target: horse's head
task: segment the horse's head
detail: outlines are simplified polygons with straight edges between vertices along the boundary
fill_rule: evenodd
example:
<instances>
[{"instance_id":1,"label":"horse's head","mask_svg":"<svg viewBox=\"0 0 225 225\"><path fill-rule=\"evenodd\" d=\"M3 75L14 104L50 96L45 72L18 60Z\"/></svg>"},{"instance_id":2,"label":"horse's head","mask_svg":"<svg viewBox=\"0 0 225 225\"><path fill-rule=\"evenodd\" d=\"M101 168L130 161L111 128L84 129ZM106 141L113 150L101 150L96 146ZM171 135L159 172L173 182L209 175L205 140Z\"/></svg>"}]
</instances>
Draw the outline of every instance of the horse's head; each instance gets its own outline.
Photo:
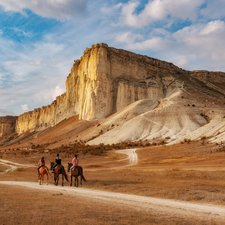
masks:
<instances>
[{"instance_id":1,"label":"horse's head","mask_svg":"<svg viewBox=\"0 0 225 225\"><path fill-rule=\"evenodd\" d=\"M54 164L54 162L50 162L50 167L52 171Z\"/></svg>"},{"instance_id":2,"label":"horse's head","mask_svg":"<svg viewBox=\"0 0 225 225\"><path fill-rule=\"evenodd\" d=\"M70 169L72 165L72 163L68 163L68 172L70 172Z\"/></svg>"}]
</instances>

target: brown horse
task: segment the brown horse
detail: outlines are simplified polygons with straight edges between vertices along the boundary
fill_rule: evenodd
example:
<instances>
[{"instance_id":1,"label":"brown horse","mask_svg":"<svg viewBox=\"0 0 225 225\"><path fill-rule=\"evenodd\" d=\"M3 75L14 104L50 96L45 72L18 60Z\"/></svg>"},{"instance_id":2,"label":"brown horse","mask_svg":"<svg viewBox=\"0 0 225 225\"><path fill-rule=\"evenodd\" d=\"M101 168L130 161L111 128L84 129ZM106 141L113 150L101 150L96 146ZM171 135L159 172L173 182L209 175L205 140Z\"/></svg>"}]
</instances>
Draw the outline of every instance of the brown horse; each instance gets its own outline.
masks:
<instances>
[{"instance_id":1,"label":"brown horse","mask_svg":"<svg viewBox=\"0 0 225 225\"><path fill-rule=\"evenodd\" d=\"M39 168L38 178L39 184L40 185L44 184L43 183L45 173L47 177L47 183L46 183L48 186L48 175L52 176L51 175L49 172L48 168L45 166L41 166L43 167Z\"/></svg>"},{"instance_id":2,"label":"brown horse","mask_svg":"<svg viewBox=\"0 0 225 225\"><path fill-rule=\"evenodd\" d=\"M72 168L71 175L71 181L70 186L72 186L72 177L75 177L75 184L74 186L78 187L78 179L79 175L81 177L80 180L80 184L82 187L82 179L86 182L87 182L83 175L83 168L80 166L74 166L76 167ZM68 163L68 172L69 172L72 165L72 163Z\"/></svg>"},{"instance_id":3,"label":"brown horse","mask_svg":"<svg viewBox=\"0 0 225 225\"><path fill-rule=\"evenodd\" d=\"M69 181L67 175L63 166L61 165L57 165L54 170L54 179L55 183L53 184L58 185L59 177L60 174L62 174L62 187L64 184L64 176L65 178L69 183ZM51 170L53 170L54 162L50 162Z\"/></svg>"}]
</instances>

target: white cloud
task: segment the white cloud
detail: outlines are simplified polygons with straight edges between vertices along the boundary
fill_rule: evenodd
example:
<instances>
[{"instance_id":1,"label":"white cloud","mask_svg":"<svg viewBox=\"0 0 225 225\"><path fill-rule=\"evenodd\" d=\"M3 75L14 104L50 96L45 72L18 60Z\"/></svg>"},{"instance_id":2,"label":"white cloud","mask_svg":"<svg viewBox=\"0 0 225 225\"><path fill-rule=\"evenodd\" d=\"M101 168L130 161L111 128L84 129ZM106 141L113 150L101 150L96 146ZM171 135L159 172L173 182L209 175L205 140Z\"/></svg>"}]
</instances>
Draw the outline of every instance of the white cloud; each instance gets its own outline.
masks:
<instances>
[{"instance_id":1,"label":"white cloud","mask_svg":"<svg viewBox=\"0 0 225 225\"><path fill-rule=\"evenodd\" d=\"M117 10L121 8L123 4L122 3L118 3L118 4L111 7L102 7L101 10L102 13L107 14L112 13L116 10Z\"/></svg>"},{"instance_id":2,"label":"white cloud","mask_svg":"<svg viewBox=\"0 0 225 225\"><path fill-rule=\"evenodd\" d=\"M155 36L144 40L144 38L143 36L138 34L134 34L130 32L125 32L117 35L116 40L118 41L126 44L126 48L132 50L145 50L149 49L154 50L163 50L167 49L169 45L169 41L167 40L163 40L163 38Z\"/></svg>"},{"instance_id":3,"label":"white cloud","mask_svg":"<svg viewBox=\"0 0 225 225\"><path fill-rule=\"evenodd\" d=\"M217 20L216 21L212 21L205 25L199 24L193 25L182 29L174 34L173 35L176 41L184 45L184 49L189 52L193 52L200 57L207 57L208 59L215 60L225 60L225 43L224 39L225 33L225 24L223 21Z\"/></svg>"},{"instance_id":4,"label":"white cloud","mask_svg":"<svg viewBox=\"0 0 225 225\"><path fill-rule=\"evenodd\" d=\"M178 60L175 64L180 67L182 68L186 67L189 62L189 60L185 58L182 58Z\"/></svg>"},{"instance_id":5,"label":"white cloud","mask_svg":"<svg viewBox=\"0 0 225 225\"><path fill-rule=\"evenodd\" d=\"M77 15L85 12L87 0L6 0L0 0L0 6L2 6L5 11L14 11L19 12L25 15L24 9L29 9L35 13L43 17L49 17L59 19L69 19Z\"/></svg>"},{"instance_id":6,"label":"white cloud","mask_svg":"<svg viewBox=\"0 0 225 225\"><path fill-rule=\"evenodd\" d=\"M28 105L26 104L22 105L21 106L23 111L29 111L30 109Z\"/></svg>"},{"instance_id":7,"label":"white cloud","mask_svg":"<svg viewBox=\"0 0 225 225\"><path fill-rule=\"evenodd\" d=\"M205 17L209 19L217 19L224 18L225 1L223 0L206 0L206 8L205 8L201 10L201 14Z\"/></svg>"},{"instance_id":8,"label":"white cloud","mask_svg":"<svg viewBox=\"0 0 225 225\"><path fill-rule=\"evenodd\" d=\"M167 23L168 17L170 17L169 22L170 24L173 20L177 19L195 21L197 17L198 9L204 2L206 0L197 0L199 1L193 0L157 0L149 1L144 8L139 14L135 12L140 4L139 0L131 1L130 0L127 4L123 4L121 14L120 20L119 24L128 26L133 27L141 27L146 26L155 21L163 21Z\"/></svg>"},{"instance_id":9,"label":"white cloud","mask_svg":"<svg viewBox=\"0 0 225 225\"><path fill-rule=\"evenodd\" d=\"M212 21L207 24L200 32L201 35L209 35L215 33L213 34L217 33L221 33L221 32L223 33L225 29L225 25L224 21L216 20L217 21Z\"/></svg>"}]
</instances>

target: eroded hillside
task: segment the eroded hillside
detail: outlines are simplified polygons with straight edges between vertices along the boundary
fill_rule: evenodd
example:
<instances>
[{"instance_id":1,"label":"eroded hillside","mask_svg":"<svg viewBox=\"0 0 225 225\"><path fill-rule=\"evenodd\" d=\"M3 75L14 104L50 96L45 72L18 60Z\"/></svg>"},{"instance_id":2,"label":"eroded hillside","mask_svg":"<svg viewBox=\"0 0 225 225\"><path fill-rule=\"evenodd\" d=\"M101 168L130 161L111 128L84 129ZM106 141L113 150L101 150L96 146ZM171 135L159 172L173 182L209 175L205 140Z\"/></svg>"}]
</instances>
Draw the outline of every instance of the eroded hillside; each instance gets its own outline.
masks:
<instances>
[{"instance_id":1,"label":"eroded hillside","mask_svg":"<svg viewBox=\"0 0 225 225\"><path fill-rule=\"evenodd\" d=\"M138 141L172 143L178 143L189 139L193 140L207 138L211 142L225 142L225 97L225 73L219 72L197 71L186 71L170 63L122 50L109 47L105 44L97 44L86 50L80 60L76 60L66 81L66 93L60 96L50 105L25 113L14 119L1 118L1 138L0 143L3 147L8 146L22 146L28 149L32 143L56 143L51 146L71 143L78 141L86 141L89 145L108 144Z\"/></svg>"}]
</instances>

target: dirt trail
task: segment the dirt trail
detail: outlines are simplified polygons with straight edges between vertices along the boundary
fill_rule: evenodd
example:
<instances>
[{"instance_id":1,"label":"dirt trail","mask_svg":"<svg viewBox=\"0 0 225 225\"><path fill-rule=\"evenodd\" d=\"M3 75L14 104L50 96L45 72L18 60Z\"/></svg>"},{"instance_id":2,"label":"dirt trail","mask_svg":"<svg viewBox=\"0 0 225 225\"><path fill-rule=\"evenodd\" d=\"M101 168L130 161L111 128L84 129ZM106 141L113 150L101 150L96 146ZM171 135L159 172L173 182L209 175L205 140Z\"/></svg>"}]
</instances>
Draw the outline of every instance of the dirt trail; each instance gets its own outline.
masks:
<instances>
[{"instance_id":1,"label":"dirt trail","mask_svg":"<svg viewBox=\"0 0 225 225\"><path fill-rule=\"evenodd\" d=\"M49 191L53 193L59 192L65 195L78 195L85 198L93 198L98 201L106 201L126 206L133 207L140 210L152 210L160 212L167 213L175 215L190 216L195 216L195 218L204 218L204 219L208 218L210 219L215 218L220 220L224 219L225 215L225 207L219 206L198 204L173 200L156 198L126 194L103 191L94 190L83 188L63 187L59 186L47 185L39 185L38 183L30 182L3 181L0 181L0 184L9 185L20 186L22 187L38 189L44 191Z\"/></svg>"},{"instance_id":2,"label":"dirt trail","mask_svg":"<svg viewBox=\"0 0 225 225\"><path fill-rule=\"evenodd\" d=\"M5 173L12 172L18 169L19 168L35 167L34 165L26 164L21 164L13 162L8 160L4 160L0 159L0 164L4 165L8 167L9 167L11 168L4 170L6 171L4 171L0 173Z\"/></svg>"}]
</instances>

